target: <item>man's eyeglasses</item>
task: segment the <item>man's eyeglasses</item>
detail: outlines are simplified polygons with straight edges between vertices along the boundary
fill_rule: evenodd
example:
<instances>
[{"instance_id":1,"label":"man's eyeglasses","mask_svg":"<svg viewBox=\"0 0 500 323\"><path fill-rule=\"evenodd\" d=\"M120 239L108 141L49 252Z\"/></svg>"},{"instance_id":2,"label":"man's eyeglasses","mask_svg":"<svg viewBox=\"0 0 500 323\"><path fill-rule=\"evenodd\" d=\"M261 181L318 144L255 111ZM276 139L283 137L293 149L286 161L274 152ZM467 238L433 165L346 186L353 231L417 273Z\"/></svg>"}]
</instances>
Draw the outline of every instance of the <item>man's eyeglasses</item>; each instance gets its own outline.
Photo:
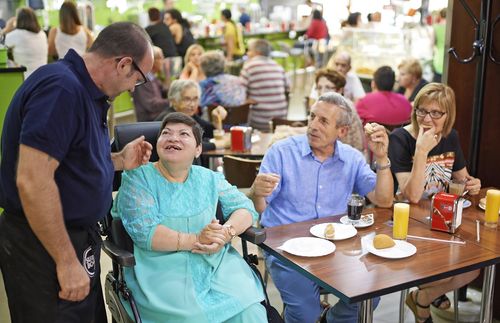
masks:
<instances>
[{"instance_id":1,"label":"man's eyeglasses","mask_svg":"<svg viewBox=\"0 0 500 323\"><path fill-rule=\"evenodd\" d=\"M427 111L423 109L419 108L416 108L415 111L416 116L420 117L425 118L428 113L432 119L440 119L446 112L439 111L437 110Z\"/></svg>"},{"instance_id":2,"label":"man's eyeglasses","mask_svg":"<svg viewBox=\"0 0 500 323\"><path fill-rule=\"evenodd\" d=\"M199 98L197 97L181 97L181 101L185 103L193 103L198 104Z\"/></svg>"},{"instance_id":3,"label":"man's eyeglasses","mask_svg":"<svg viewBox=\"0 0 500 323\"><path fill-rule=\"evenodd\" d=\"M131 63L133 68L141 74L142 80L138 80L135 84L135 87L142 85L148 82L148 80L145 75L132 58L132 62ZM124 58L125 57L120 57L115 60L118 62Z\"/></svg>"}]
</instances>

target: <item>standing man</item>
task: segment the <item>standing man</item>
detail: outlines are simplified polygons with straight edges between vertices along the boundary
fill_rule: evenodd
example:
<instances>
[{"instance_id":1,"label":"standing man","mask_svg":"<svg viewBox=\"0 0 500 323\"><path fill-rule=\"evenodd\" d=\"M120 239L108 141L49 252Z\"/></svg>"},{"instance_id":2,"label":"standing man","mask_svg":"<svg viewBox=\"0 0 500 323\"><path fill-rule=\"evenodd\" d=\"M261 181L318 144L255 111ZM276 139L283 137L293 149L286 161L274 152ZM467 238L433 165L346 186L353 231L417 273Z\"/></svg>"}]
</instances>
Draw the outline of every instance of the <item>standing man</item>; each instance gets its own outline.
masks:
<instances>
[{"instance_id":1,"label":"standing man","mask_svg":"<svg viewBox=\"0 0 500 323\"><path fill-rule=\"evenodd\" d=\"M153 7L148 9L148 13L149 19L151 24L145 28L152 41L153 45L157 46L162 49L164 57L173 57L178 56L178 52L172 35L168 26L164 23L159 9Z\"/></svg>"},{"instance_id":2,"label":"standing man","mask_svg":"<svg viewBox=\"0 0 500 323\"><path fill-rule=\"evenodd\" d=\"M110 101L124 91L133 91L135 87L146 82L145 73L150 72L153 62L153 54L149 37L141 27L131 23L116 23L104 28L89 50L81 57L71 49L61 61L41 67L26 80L15 95L6 114L2 137L2 158L0 168L1 202L4 212L0 218L0 262L8 298L12 322L105 322L106 318L100 282L100 251L101 239L97 230L97 222L106 215L111 205L111 195L114 170L132 169L148 162L153 147L141 137L131 142L119 153L111 154L106 119Z\"/></svg>"},{"instance_id":3,"label":"standing man","mask_svg":"<svg viewBox=\"0 0 500 323\"><path fill-rule=\"evenodd\" d=\"M390 169L390 162L387 156L388 137L384 127L373 123L373 128L367 136L368 145L376 160L377 174L371 170L361 152L337 140L345 136L352 117L348 102L338 93L330 92L320 96L317 102L312 106L306 135L295 136L275 143L266 153L257 176L251 188L250 195L258 212L262 214L261 223L265 228L346 213L348 199L353 192L368 197L370 201L381 207L391 207L393 198L393 180ZM285 322L290 323L314 323L320 315L321 309L318 285L269 254L265 253L266 265L276 286L280 292L285 308ZM357 322L359 305L339 301L327 314L328 322L345 323ZM378 303L378 297L374 305Z\"/></svg>"},{"instance_id":4,"label":"standing man","mask_svg":"<svg viewBox=\"0 0 500 323\"><path fill-rule=\"evenodd\" d=\"M260 130L269 131L269 122L274 118L286 118L288 113L288 105L289 81L282 67L269 57L272 50L271 44L267 40L261 39L254 39L249 42L247 55L249 59L243 66L240 77L244 86L246 87L247 99L256 101L257 103L251 110L249 120L251 126Z\"/></svg>"}]
</instances>

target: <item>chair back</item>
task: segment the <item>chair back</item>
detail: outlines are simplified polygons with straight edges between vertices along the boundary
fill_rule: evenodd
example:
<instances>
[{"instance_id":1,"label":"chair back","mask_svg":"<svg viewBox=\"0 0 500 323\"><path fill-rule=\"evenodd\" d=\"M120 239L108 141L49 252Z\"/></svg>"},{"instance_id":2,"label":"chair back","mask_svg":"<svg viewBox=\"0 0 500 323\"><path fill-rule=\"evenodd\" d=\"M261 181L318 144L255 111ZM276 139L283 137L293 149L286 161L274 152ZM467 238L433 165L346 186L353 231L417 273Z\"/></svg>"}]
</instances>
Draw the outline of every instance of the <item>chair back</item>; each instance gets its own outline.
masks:
<instances>
[{"instance_id":1,"label":"chair back","mask_svg":"<svg viewBox=\"0 0 500 323\"><path fill-rule=\"evenodd\" d=\"M228 155L223 157L223 163L224 173L227 180L230 184L234 185L239 188L249 188L253 183L258 172L262 160L256 160L246 159Z\"/></svg>"},{"instance_id":2,"label":"chair back","mask_svg":"<svg viewBox=\"0 0 500 323\"><path fill-rule=\"evenodd\" d=\"M307 126L308 121L307 119L297 120L292 120L280 118L273 118L272 121L272 131L274 132L277 126L282 125L287 125L293 127L302 127Z\"/></svg>"},{"instance_id":3,"label":"chair back","mask_svg":"<svg viewBox=\"0 0 500 323\"><path fill-rule=\"evenodd\" d=\"M242 105L229 107L224 107L227 111L227 117L223 121L223 125L224 129L228 129L232 126L239 125L248 125L248 119L250 108L253 103L247 102ZM212 122L216 121L212 119L212 112L218 105L208 106L208 115Z\"/></svg>"}]
</instances>

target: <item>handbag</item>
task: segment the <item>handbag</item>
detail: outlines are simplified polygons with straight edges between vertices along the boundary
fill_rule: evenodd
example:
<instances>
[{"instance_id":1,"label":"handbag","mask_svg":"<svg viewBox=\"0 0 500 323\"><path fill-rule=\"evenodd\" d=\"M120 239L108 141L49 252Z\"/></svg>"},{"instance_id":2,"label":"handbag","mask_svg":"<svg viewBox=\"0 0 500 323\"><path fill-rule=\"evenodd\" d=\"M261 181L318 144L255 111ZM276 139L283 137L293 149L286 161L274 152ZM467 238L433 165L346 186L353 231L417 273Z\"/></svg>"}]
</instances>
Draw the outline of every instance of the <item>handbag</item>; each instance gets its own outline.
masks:
<instances>
[{"instance_id":1,"label":"handbag","mask_svg":"<svg viewBox=\"0 0 500 323\"><path fill-rule=\"evenodd\" d=\"M268 296L262 276L256 265L253 263L249 263L249 265L256 275L261 283L265 297L265 298L261 303L265 308L266 309L267 317L269 323L284 323L284 319L283 319L278 311L270 304Z\"/></svg>"}]
</instances>

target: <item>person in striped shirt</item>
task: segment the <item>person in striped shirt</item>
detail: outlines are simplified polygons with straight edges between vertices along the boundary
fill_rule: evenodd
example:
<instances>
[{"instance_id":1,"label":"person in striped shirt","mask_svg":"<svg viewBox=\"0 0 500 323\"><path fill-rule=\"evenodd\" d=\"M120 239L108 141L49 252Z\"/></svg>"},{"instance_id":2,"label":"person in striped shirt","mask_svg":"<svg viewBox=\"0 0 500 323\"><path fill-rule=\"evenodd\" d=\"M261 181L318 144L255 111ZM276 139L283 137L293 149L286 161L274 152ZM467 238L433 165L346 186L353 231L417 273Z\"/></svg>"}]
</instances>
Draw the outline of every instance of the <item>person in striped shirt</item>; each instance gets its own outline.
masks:
<instances>
[{"instance_id":1,"label":"person in striped shirt","mask_svg":"<svg viewBox=\"0 0 500 323\"><path fill-rule=\"evenodd\" d=\"M272 49L271 45L267 40L261 39L254 39L249 42L247 55L249 59L243 66L240 76L242 83L246 88L247 94L247 99L256 101L257 103L251 110L249 118L250 125L255 128L264 131L270 131L269 122L274 118L286 118L288 113L288 105L289 81L283 68L269 57Z\"/></svg>"}]
</instances>

